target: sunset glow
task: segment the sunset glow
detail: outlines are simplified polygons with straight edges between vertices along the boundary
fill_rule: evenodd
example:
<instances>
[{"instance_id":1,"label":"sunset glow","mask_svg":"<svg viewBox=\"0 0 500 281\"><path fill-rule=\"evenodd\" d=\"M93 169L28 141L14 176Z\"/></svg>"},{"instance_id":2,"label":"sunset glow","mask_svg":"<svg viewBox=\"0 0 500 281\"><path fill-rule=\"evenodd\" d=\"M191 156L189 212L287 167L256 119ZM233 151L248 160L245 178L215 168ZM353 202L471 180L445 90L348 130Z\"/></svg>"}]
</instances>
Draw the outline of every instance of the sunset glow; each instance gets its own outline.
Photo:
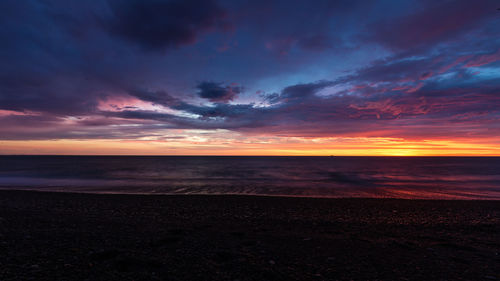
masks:
<instances>
[{"instance_id":1,"label":"sunset glow","mask_svg":"<svg viewBox=\"0 0 500 281\"><path fill-rule=\"evenodd\" d=\"M402 139L380 138L266 138L224 139L203 139L196 137L188 137L184 139L166 141L144 140L44 140L22 141L4 141L0 142L3 154L12 154L51 155L55 154L68 155L249 155L259 156L270 155L283 156L287 155L348 156L444 156L499 156L498 139L488 141L480 140L475 142L468 140L459 141L437 140L407 141Z\"/></svg>"}]
</instances>

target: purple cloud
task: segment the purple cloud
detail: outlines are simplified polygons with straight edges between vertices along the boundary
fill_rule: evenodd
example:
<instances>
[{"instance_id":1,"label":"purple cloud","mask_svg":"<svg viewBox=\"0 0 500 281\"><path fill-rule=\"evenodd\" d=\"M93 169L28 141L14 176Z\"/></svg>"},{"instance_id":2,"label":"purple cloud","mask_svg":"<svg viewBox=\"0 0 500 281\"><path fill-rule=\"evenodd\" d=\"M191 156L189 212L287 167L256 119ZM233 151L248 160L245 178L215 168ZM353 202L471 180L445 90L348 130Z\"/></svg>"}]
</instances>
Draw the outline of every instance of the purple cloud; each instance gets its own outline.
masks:
<instances>
[{"instance_id":1,"label":"purple cloud","mask_svg":"<svg viewBox=\"0 0 500 281\"><path fill-rule=\"evenodd\" d=\"M456 39L493 18L498 17L498 14L495 9L498 3L493 0L480 1L473 3L466 0L458 1L423 1L413 8L415 11L408 15L403 15L396 19L383 20L376 24L374 33L372 33L373 39L391 48L404 50L431 45Z\"/></svg>"},{"instance_id":2,"label":"purple cloud","mask_svg":"<svg viewBox=\"0 0 500 281\"><path fill-rule=\"evenodd\" d=\"M114 17L106 23L110 33L139 45L147 50L164 50L168 48L192 44L197 41L198 37L202 34L210 30L229 28L229 23L225 22L226 12L214 1L173 0L171 1L151 0L145 1L134 0L130 1L110 1Z\"/></svg>"}]
</instances>

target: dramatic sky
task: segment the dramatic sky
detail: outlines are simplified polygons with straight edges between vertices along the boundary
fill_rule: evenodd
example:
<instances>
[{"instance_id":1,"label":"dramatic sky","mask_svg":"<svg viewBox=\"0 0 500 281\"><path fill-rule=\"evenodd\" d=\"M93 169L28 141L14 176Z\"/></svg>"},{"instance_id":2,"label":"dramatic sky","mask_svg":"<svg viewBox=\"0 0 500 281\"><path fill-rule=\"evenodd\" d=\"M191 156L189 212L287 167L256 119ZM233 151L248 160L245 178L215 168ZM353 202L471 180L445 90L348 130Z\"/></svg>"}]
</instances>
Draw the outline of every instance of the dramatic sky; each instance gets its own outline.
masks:
<instances>
[{"instance_id":1,"label":"dramatic sky","mask_svg":"<svg viewBox=\"0 0 500 281\"><path fill-rule=\"evenodd\" d=\"M264 1L116 0L1 0L0 8L0 154L70 154L329 155L500 155L500 3L496 0L346 1Z\"/></svg>"}]
</instances>

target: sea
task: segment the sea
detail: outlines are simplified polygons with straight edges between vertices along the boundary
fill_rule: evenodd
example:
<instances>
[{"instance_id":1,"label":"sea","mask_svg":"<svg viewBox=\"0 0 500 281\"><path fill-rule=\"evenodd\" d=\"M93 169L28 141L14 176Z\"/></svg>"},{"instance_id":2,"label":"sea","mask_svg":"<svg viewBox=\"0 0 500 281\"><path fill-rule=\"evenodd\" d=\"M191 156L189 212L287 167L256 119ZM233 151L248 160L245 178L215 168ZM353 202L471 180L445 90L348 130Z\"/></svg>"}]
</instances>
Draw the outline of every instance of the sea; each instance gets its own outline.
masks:
<instances>
[{"instance_id":1,"label":"sea","mask_svg":"<svg viewBox=\"0 0 500 281\"><path fill-rule=\"evenodd\" d=\"M219 194L320 197L349 197L424 199L500 199L500 157L306 157L200 156L0 156L0 189L13 189L68 192L150 194Z\"/></svg>"}]
</instances>

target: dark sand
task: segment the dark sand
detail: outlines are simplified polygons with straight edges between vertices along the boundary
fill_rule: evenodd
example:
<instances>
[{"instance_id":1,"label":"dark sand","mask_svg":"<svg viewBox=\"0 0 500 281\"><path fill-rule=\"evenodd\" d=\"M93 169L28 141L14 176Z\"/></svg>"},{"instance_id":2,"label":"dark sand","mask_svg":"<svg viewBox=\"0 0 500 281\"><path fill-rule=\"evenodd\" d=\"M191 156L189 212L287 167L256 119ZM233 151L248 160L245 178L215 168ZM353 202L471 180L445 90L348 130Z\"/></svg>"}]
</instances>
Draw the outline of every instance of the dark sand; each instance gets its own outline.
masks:
<instances>
[{"instance_id":1,"label":"dark sand","mask_svg":"<svg viewBox=\"0 0 500 281\"><path fill-rule=\"evenodd\" d=\"M268 280L390 280L500 280L500 201L439 201L372 199L327 199L244 196L160 196L104 195L31 192L27 191L0 191L0 280Z\"/></svg>"}]
</instances>

